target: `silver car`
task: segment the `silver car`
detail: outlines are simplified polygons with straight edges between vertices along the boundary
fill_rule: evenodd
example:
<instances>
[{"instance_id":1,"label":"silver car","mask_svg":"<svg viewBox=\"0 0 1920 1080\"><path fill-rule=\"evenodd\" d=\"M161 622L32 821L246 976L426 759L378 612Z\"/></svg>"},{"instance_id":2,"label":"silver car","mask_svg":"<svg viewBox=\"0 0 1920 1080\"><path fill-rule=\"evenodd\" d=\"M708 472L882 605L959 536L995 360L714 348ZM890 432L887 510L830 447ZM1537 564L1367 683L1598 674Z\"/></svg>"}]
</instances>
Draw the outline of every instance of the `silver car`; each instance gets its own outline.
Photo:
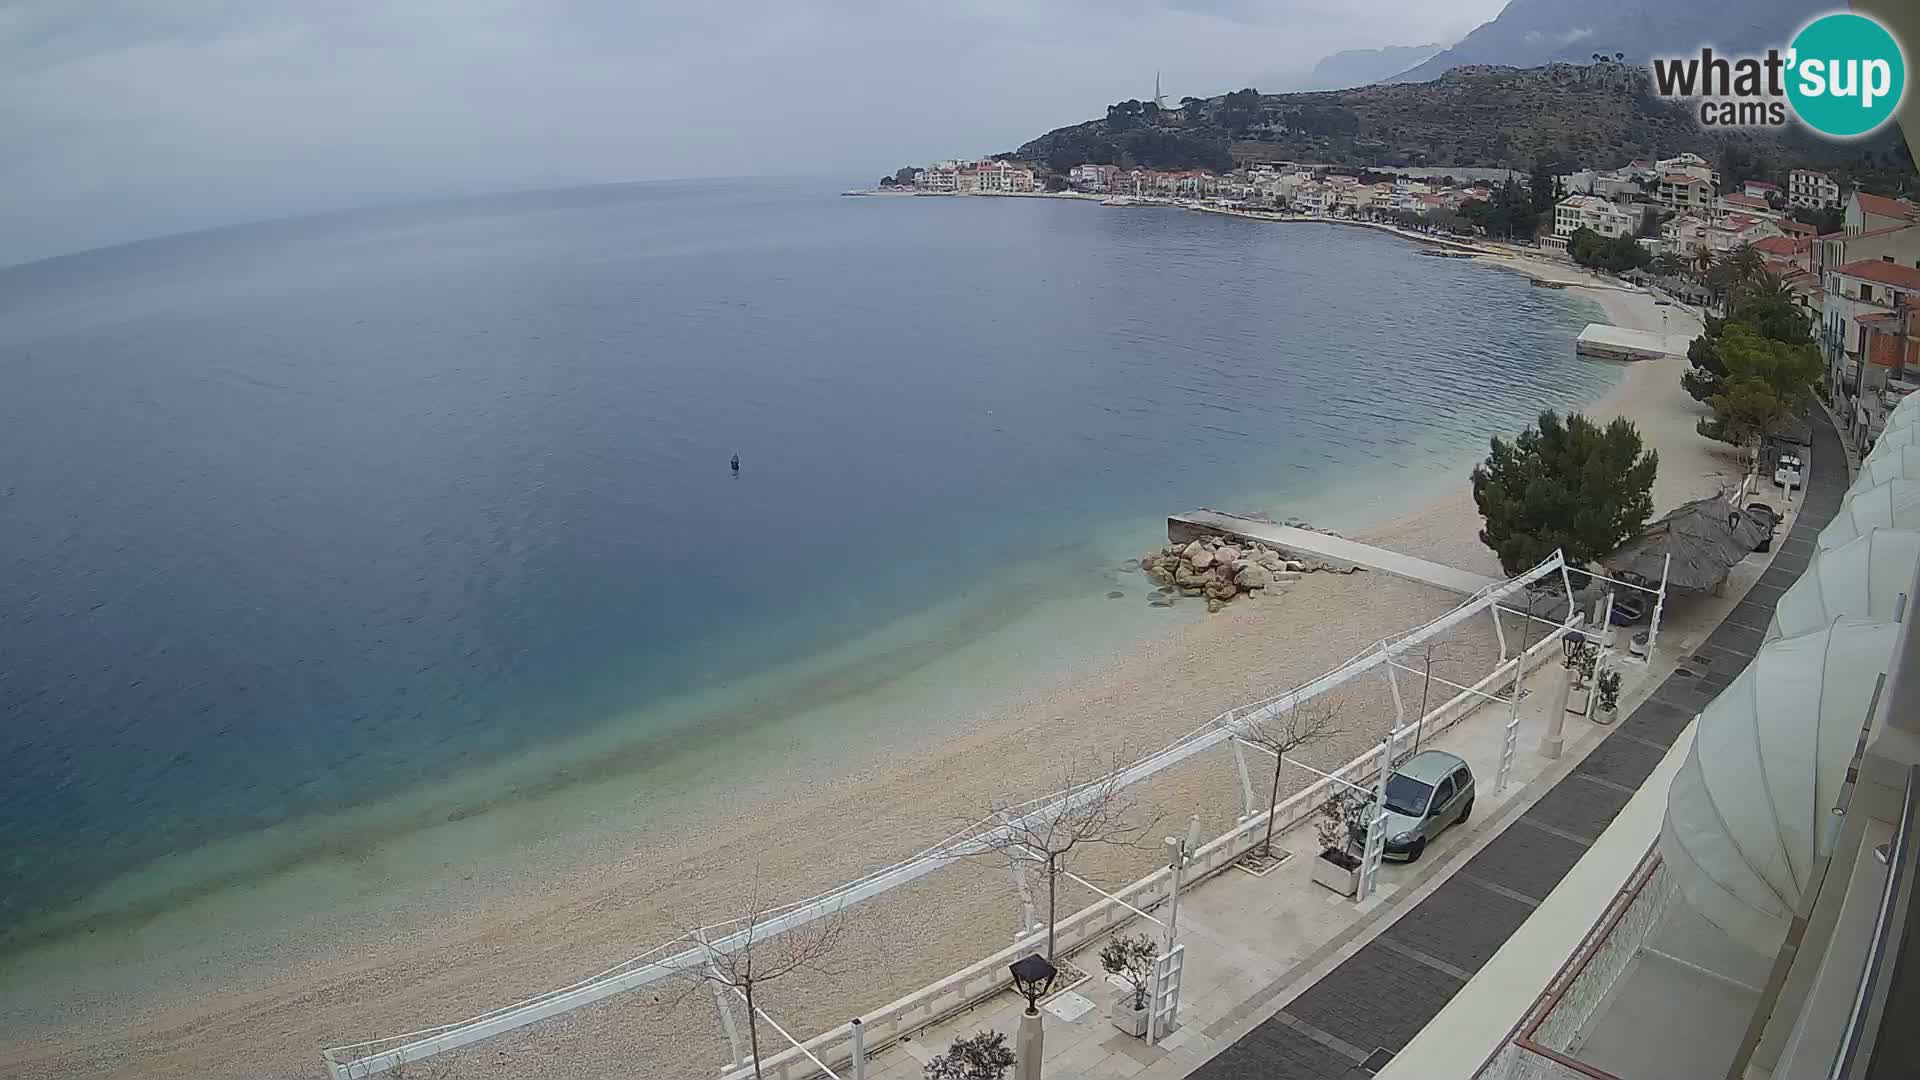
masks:
<instances>
[{"instance_id":1,"label":"silver car","mask_svg":"<svg viewBox=\"0 0 1920 1080\"><path fill-rule=\"evenodd\" d=\"M1385 790L1384 856L1416 861L1429 843L1447 827L1467 820L1473 808L1475 781L1467 763L1456 755L1429 749L1415 755L1389 775ZM1356 847L1365 842L1365 812L1350 830Z\"/></svg>"}]
</instances>

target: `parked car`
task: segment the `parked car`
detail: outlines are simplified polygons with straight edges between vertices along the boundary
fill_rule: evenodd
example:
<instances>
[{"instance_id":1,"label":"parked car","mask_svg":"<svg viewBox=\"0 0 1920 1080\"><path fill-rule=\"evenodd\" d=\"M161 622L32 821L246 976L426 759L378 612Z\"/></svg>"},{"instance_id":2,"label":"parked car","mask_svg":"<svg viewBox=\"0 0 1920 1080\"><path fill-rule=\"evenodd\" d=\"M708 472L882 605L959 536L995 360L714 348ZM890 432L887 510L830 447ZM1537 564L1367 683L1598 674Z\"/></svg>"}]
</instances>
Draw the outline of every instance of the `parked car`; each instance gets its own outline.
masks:
<instances>
[{"instance_id":1,"label":"parked car","mask_svg":"<svg viewBox=\"0 0 1920 1080\"><path fill-rule=\"evenodd\" d=\"M1623 627L1634 625L1647 617L1650 609L1643 593L1634 590L1615 592L1609 622L1613 625Z\"/></svg>"},{"instance_id":2,"label":"parked car","mask_svg":"<svg viewBox=\"0 0 1920 1080\"><path fill-rule=\"evenodd\" d=\"M1781 454L1777 460L1773 481L1777 487L1803 487L1802 478L1803 463L1797 455L1789 454Z\"/></svg>"},{"instance_id":3,"label":"parked car","mask_svg":"<svg viewBox=\"0 0 1920 1080\"><path fill-rule=\"evenodd\" d=\"M1471 813L1476 785L1469 765L1456 755L1429 749L1415 755L1389 775L1385 790L1384 857L1417 861L1427 845L1448 827L1466 821ZM1365 844L1365 823L1357 822L1350 830L1356 847Z\"/></svg>"},{"instance_id":4,"label":"parked car","mask_svg":"<svg viewBox=\"0 0 1920 1080\"><path fill-rule=\"evenodd\" d=\"M1773 536L1777 532L1780 516L1776 510L1766 503L1754 502L1747 505L1744 511L1748 517L1765 528L1766 533L1762 540L1753 549L1758 552L1770 551Z\"/></svg>"}]
</instances>

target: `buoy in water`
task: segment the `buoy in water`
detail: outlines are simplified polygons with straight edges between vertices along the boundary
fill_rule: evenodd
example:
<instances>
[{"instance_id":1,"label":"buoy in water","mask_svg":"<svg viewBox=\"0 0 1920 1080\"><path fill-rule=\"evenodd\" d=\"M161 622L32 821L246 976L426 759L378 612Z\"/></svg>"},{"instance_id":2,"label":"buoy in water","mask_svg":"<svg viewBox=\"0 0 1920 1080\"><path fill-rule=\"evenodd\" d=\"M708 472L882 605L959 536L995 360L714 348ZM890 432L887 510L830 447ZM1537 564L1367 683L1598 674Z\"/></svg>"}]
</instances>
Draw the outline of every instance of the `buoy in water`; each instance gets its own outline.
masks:
<instances>
[{"instance_id":1,"label":"buoy in water","mask_svg":"<svg viewBox=\"0 0 1920 1080\"><path fill-rule=\"evenodd\" d=\"M736 452L731 459L731 471L737 474L740 470L740 460L739 456Z\"/></svg>"}]
</instances>

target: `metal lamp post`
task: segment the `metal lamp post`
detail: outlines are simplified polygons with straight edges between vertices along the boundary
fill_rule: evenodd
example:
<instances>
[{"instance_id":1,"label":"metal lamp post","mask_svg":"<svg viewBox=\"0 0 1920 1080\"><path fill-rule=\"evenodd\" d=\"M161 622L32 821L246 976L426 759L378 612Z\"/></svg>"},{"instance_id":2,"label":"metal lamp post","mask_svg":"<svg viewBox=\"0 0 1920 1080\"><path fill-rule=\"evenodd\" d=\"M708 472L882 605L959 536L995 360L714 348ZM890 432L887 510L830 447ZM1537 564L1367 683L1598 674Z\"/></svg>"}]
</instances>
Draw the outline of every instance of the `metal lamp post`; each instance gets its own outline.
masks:
<instances>
[{"instance_id":1,"label":"metal lamp post","mask_svg":"<svg viewBox=\"0 0 1920 1080\"><path fill-rule=\"evenodd\" d=\"M1174 948L1179 902L1185 867L1200 847L1201 831L1199 818L1197 813L1190 818L1188 831L1184 837L1166 837L1164 841L1171 873L1171 892L1166 930L1165 951L1170 952Z\"/></svg>"},{"instance_id":2,"label":"metal lamp post","mask_svg":"<svg viewBox=\"0 0 1920 1080\"><path fill-rule=\"evenodd\" d=\"M1042 1022L1037 1003L1040 998L1046 995L1058 973L1056 968L1044 957L1036 953L1024 957L1008 965L1016 991L1027 999L1027 1007L1020 1019L1016 1040L1015 1080L1040 1080L1043 1051L1043 1035Z\"/></svg>"}]
</instances>

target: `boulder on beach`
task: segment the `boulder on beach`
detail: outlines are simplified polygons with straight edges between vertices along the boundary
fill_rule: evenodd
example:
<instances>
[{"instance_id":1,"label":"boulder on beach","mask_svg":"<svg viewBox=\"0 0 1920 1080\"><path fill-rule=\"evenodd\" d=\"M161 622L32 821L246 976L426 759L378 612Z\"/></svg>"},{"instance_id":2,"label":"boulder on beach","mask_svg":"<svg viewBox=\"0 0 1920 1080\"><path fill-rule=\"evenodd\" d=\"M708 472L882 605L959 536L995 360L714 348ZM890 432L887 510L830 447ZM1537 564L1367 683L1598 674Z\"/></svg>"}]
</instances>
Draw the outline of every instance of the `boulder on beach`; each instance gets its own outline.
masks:
<instances>
[{"instance_id":1,"label":"boulder on beach","mask_svg":"<svg viewBox=\"0 0 1920 1080\"><path fill-rule=\"evenodd\" d=\"M1242 558L1242 553L1238 548L1227 545L1223 545L1215 550L1214 554L1217 561L1229 564L1236 562Z\"/></svg>"},{"instance_id":2,"label":"boulder on beach","mask_svg":"<svg viewBox=\"0 0 1920 1080\"><path fill-rule=\"evenodd\" d=\"M1272 572L1258 563L1246 562L1239 564L1240 568L1234 576L1234 584L1247 589L1263 589L1272 584Z\"/></svg>"},{"instance_id":3,"label":"boulder on beach","mask_svg":"<svg viewBox=\"0 0 1920 1080\"><path fill-rule=\"evenodd\" d=\"M1183 564L1174 574L1174 584L1184 587L1204 587L1217 579L1213 569L1195 570Z\"/></svg>"},{"instance_id":4,"label":"boulder on beach","mask_svg":"<svg viewBox=\"0 0 1920 1080\"><path fill-rule=\"evenodd\" d=\"M1238 591L1237 587L1233 582L1221 580L1211 584L1206 588L1207 596L1222 601L1228 601L1234 598Z\"/></svg>"},{"instance_id":5,"label":"boulder on beach","mask_svg":"<svg viewBox=\"0 0 1920 1080\"><path fill-rule=\"evenodd\" d=\"M1204 595L1205 590L1198 587L1182 587L1178 590L1182 596L1191 597L1199 597Z\"/></svg>"},{"instance_id":6,"label":"boulder on beach","mask_svg":"<svg viewBox=\"0 0 1920 1080\"><path fill-rule=\"evenodd\" d=\"M1217 613L1223 609L1225 605L1224 601L1214 598L1207 601L1207 610L1209 614Z\"/></svg>"},{"instance_id":7,"label":"boulder on beach","mask_svg":"<svg viewBox=\"0 0 1920 1080\"><path fill-rule=\"evenodd\" d=\"M1180 558L1187 561L1191 561L1198 555L1207 550L1206 546L1199 538L1187 544L1178 554Z\"/></svg>"},{"instance_id":8,"label":"boulder on beach","mask_svg":"<svg viewBox=\"0 0 1920 1080\"><path fill-rule=\"evenodd\" d=\"M1206 570L1216 562L1216 552L1203 548L1198 552L1186 557L1186 561L1190 563L1196 570Z\"/></svg>"}]
</instances>

